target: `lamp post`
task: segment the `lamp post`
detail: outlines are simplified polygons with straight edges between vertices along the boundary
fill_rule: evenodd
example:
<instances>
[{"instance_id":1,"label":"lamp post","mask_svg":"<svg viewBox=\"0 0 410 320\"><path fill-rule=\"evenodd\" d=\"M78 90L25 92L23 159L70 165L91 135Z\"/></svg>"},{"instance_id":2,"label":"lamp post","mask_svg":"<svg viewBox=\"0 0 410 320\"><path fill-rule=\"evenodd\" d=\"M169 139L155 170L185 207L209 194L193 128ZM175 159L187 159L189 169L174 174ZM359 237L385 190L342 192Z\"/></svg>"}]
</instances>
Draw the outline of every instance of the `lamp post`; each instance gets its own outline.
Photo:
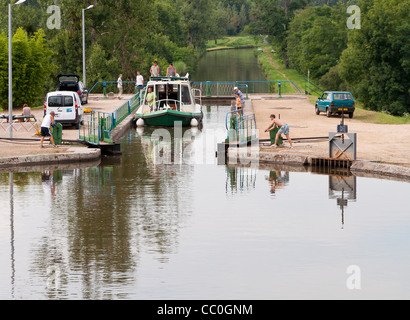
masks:
<instances>
[{"instance_id":1,"label":"lamp post","mask_svg":"<svg viewBox=\"0 0 410 320\"><path fill-rule=\"evenodd\" d=\"M91 5L84 9L82 9L82 22L83 46L83 81L85 88L86 86L86 71L85 52L85 16L84 12L94 7L94 5Z\"/></svg>"},{"instance_id":2,"label":"lamp post","mask_svg":"<svg viewBox=\"0 0 410 320\"><path fill-rule=\"evenodd\" d=\"M10 138L12 138L12 133L13 107L12 86L12 22L11 7L17 5L24 3L27 0L20 0L14 4L9 4L8 17L8 28L9 32L8 43L9 50L8 54L9 66L8 64L9 70L8 69L9 88L9 123L10 127L9 128Z\"/></svg>"}]
</instances>

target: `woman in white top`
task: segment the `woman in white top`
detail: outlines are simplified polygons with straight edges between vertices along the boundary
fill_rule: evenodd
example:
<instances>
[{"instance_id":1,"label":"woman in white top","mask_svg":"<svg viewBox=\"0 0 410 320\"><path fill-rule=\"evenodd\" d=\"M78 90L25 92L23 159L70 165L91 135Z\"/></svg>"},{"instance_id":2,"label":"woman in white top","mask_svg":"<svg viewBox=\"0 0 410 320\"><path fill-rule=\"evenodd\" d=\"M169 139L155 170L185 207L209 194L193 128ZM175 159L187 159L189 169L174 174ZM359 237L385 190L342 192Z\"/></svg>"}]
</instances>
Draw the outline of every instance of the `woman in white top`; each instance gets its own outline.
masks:
<instances>
[{"instance_id":1,"label":"woman in white top","mask_svg":"<svg viewBox=\"0 0 410 320\"><path fill-rule=\"evenodd\" d=\"M117 86L119 90L118 99L122 99L121 98L123 91L123 89L122 74L120 74L118 79L117 82Z\"/></svg>"},{"instance_id":2,"label":"woman in white top","mask_svg":"<svg viewBox=\"0 0 410 320\"><path fill-rule=\"evenodd\" d=\"M144 81L143 77L138 70L136 80L136 86L139 90L140 92L143 89Z\"/></svg>"}]
</instances>

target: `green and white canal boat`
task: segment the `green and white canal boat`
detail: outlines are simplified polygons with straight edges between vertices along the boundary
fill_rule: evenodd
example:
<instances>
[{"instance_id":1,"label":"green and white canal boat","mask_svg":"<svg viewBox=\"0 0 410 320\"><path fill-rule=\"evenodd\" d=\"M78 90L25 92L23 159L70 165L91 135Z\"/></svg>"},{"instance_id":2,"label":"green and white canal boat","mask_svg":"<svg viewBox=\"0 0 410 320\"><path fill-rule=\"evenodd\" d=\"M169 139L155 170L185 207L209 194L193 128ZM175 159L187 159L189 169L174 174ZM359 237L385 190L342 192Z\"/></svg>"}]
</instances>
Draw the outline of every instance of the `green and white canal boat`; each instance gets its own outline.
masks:
<instances>
[{"instance_id":1,"label":"green and white canal boat","mask_svg":"<svg viewBox=\"0 0 410 320\"><path fill-rule=\"evenodd\" d=\"M142 102L135 115L135 119L137 127L144 126L159 126L172 127L177 122L181 122L183 126L201 126L203 115L201 101L201 92L197 89L192 89L188 77L151 77L142 95Z\"/></svg>"}]
</instances>

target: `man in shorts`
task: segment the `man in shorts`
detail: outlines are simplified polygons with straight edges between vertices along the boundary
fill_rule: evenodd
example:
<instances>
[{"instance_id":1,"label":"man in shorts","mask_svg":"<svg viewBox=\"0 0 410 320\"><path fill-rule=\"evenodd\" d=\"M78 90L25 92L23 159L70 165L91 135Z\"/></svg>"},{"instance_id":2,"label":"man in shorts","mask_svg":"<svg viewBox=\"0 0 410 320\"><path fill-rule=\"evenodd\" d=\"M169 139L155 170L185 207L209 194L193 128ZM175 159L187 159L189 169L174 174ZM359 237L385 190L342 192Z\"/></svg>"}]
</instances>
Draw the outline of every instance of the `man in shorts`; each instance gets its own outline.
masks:
<instances>
[{"instance_id":1,"label":"man in shorts","mask_svg":"<svg viewBox=\"0 0 410 320\"><path fill-rule=\"evenodd\" d=\"M279 138L282 133L285 135L289 142L290 146L289 148L293 148L291 139L289 133L289 125L284 123L281 121L276 119L276 117L273 113L272 115L271 113L270 118L272 122L270 126L264 131L266 132L270 131L274 129L276 128L274 127L278 127L280 128L278 132L277 133L275 140L275 143L270 146L275 148L278 146L277 143Z\"/></svg>"},{"instance_id":2,"label":"man in shorts","mask_svg":"<svg viewBox=\"0 0 410 320\"><path fill-rule=\"evenodd\" d=\"M54 117L56 112L52 111L44 117L41 127L41 148L45 147L43 146L44 138L46 137L50 137L50 140L54 148L58 147L55 145L53 137L50 130L50 127L55 124Z\"/></svg>"}]
</instances>

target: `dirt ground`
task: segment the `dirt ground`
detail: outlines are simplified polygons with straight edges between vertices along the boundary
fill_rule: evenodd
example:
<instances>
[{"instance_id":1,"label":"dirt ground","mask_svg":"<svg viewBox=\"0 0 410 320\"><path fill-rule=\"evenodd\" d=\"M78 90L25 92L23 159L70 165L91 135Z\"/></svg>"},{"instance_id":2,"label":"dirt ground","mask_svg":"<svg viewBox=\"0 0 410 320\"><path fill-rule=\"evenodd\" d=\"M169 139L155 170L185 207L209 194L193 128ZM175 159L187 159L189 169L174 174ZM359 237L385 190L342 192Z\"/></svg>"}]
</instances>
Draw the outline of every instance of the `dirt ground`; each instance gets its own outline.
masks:
<instances>
[{"instance_id":1,"label":"dirt ground","mask_svg":"<svg viewBox=\"0 0 410 320\"><path fill-rule=\"evenodd\" d=\"M341 121L341 116L333 116L328 119L324 113L317 115L315 114L313 105L308 100L306 95L295 95L293 96L282 96L282 99L275 96L252 96L252 105L261 139L268 139L270 134L263 131L270 125L269 115L274 114L290 126L290 134L291 138L315 137L327 137L330 132L337 132L337 126ZM395 125L366 123L353 119L345 118L345 125L348 125L348 133L357 133L357 159L362 160L379 161L387 163L398 164L406 166L410 166L410 125ZM267 142L262 147L263 151L294 153L312 155L320 157L328 157L329 151L329 140L304 141L299 142L295 140L293 149L287 148L287 143L282 147L277 149L269 147Z\"/></svg>"},{"instance_id":2,"label":"dirt ground","mask_svg":"<svg viewBox=\"0 0 410 320\"><path fill-rule=\"evenodd\" d=\"M8 138L10 134L8 128L9 126L5 119L0 119L0 158L28 155L33 155L49 153L63 153L67 152L67 147L62 145L57 148L52 148L48 141L44 141L45 148L40 148L40 136L35 134L40 129L43 118L44 109L38 109L32 110L32 114L36 117L37 123L13 123L13 138L26 139L33 139L28 141L25 140L13 141L4 140L3 138ZM111 97L105 98L101 95L94 95L90 96L88 104L82 105L86 109L92 109L107 112L112 112L133 96L124 94L121 100L115 97ZM78 130L70 126L64 126L63 131L63 140L77 140L79 134ZM20 110L14 110L13 115L20 115L22 111ZM0 114L8 114L7 109Z\"/></svg>"}]
</instances>

